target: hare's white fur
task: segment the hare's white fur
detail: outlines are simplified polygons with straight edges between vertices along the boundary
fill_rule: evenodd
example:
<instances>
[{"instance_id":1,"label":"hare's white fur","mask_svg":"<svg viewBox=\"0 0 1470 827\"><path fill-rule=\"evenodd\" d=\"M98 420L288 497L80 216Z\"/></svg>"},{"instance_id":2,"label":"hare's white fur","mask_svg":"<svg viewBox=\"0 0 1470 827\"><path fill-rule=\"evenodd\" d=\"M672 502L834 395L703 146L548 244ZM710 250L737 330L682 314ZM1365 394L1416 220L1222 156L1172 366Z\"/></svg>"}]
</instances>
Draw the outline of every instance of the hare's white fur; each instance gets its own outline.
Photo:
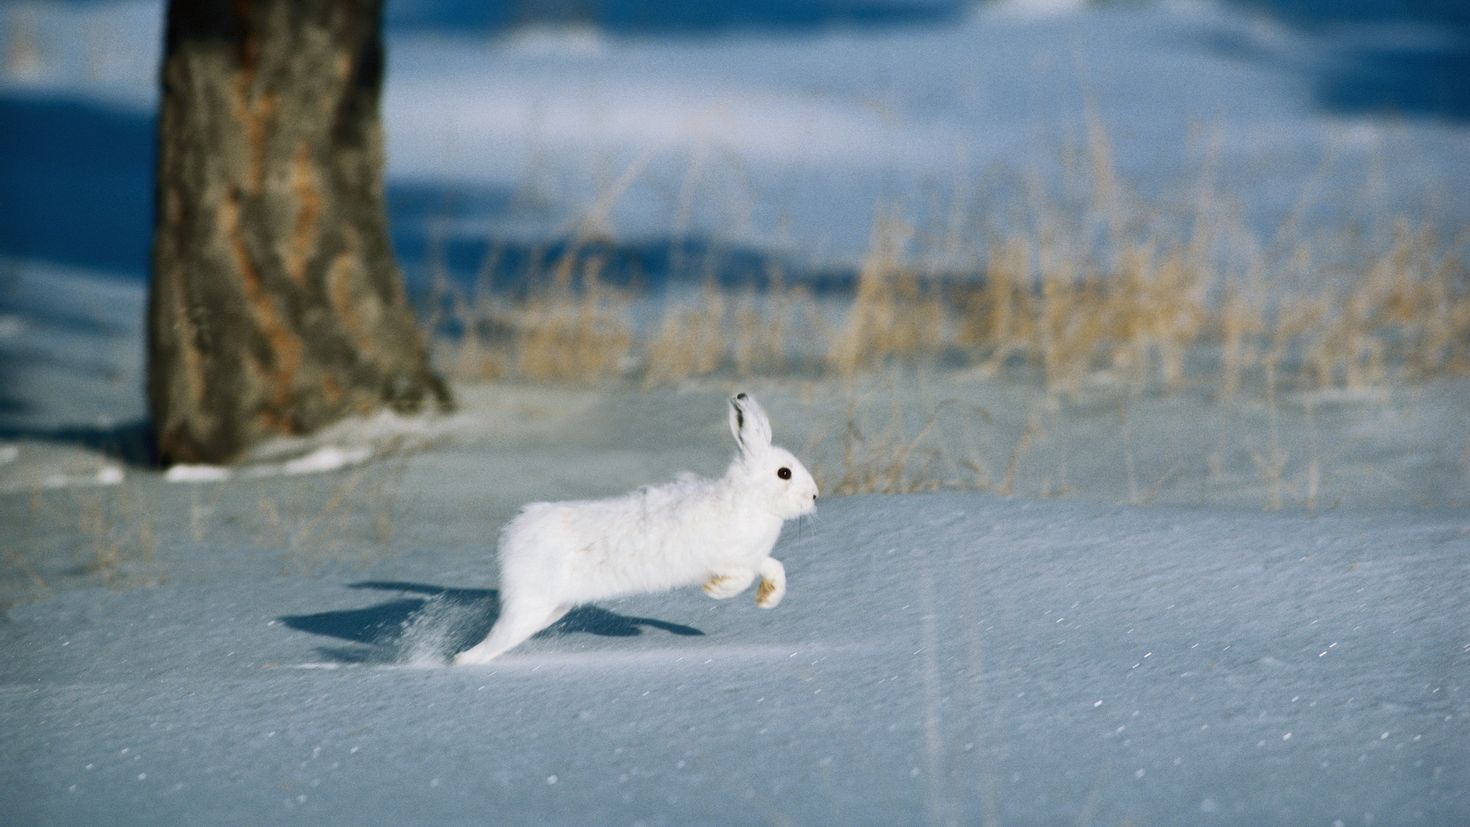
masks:
<instances>
[{"instance_id":1,"label":"hare's white fur","mask_svg":"<svg viewBox=\"0 0 1470 827\"><path fill-rule=\"evenodd\" d=\"M739 450L722 478L707 479L687 474L667 483L645 487L624 496L599 500L531 503L499 535L501 614L486 639L455 657L455 664L485 663L554 623L579 603L700 584L711 597L724 600L743 591L760 577L757 606L774 609L785 593L784 566L770 556L784 521L813 511L818 489L808 470L787 450L772 445L769 419L754 398L742 393L730 398L729 422Z\"/></svg>"}]
</instances>

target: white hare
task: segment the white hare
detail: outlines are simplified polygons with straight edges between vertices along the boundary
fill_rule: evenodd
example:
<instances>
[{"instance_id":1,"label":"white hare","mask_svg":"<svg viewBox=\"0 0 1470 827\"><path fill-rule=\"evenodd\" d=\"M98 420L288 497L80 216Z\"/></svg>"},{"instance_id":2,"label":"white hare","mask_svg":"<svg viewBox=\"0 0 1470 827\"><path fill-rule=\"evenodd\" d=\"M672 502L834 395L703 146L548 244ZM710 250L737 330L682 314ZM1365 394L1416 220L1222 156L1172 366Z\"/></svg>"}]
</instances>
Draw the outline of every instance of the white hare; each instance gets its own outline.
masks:
<instances>
[{"instance_id":1,"label":"white hare","mask_svg":"<svg viewBox=\"0 0 1470 827\"><path fill-rule=\"evenodd\" d=\"M499 656L558 620L577 604L698 584L714 599L728 599L747 589L759 575L756 605L773 609L786 593L784 566L769 556L785 520L813 512L819 491L811 475L789 451L772 445L769 419L754 398L741 392L730 399L729 423L739 450L722 478L706 479L689 474L618 497L587 501L530 503L502 530L499 543L501 614L484 641L454 657L455 664L480 664Z\"/></svg>"}]
</instances>

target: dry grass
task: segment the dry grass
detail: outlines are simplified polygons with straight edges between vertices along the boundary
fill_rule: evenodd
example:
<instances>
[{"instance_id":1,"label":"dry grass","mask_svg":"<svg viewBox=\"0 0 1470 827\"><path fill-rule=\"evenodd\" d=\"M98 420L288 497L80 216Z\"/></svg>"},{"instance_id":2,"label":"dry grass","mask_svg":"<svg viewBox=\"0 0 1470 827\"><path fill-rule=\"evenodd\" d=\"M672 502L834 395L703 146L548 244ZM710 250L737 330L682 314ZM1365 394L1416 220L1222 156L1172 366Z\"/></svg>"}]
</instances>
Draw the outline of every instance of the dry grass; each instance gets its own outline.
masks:
<instances>
[{"instance_id":1,"label":"dry grass","mask_svg":"<svg viewBox=\"0 0 1470 827\"><path fill-rule=\"evenodd\" d=\"M120 589L152 586L167 581L170 570L157 551L193 543L193 553L215 553L213 546L280 548L283 573L315 571L330 563L364 563L392 552L403 464L391 450L387 460L358 465L333 480L321 477L279 478L266 481L239 480L230 486L258 486L260 493L254 507L233 508L222 484L156 485L128 481L119 485L34 490L29 496L22 516L7 527L15 536L10 544L0 543L0 616L10 605L84 582Z\"/></svg>"},{"instance_id":2,"label":"dry grass","mask_svg":"<svg viewBox=\"0 0 1470 827\"><path fill-rule=\"evenodd\" d=\"M1309 306L1306 321L1297 323L1305 346L1304 363L1308 378L1313 386L1359 388L1383 382L1392 368L1402 366L1415 375L1429 376L1445 372L1463 372L1470 367L1470 280L1463 262L1443 251L1432 231L1399 222L1391 249L1369 262L1342 290Z\"/></svg>"},{"instance_id":3,"label":"dry grass","mask_svg":"<svg viewBox=\"0 0 1470 827\"><path fill-rule=\"evenodd\" d=\"M828 343L824 361L828 368L839 376L851 376L859 370L879 364L887 358L929 356L940 352L946 343L948 324L946 308L938 290L924 280L906 255L913 232L912 227L894 218L879 218L874 228L872 247L860 266L855 294L843 324L837 328Z\"/></svg>"},{"instance_id":4,"label":"dry grass","mask_svg":"<svg viewBox=\"0 0 1470 827\"><path fill-rule=\"evenodd\" d=\"M846 378L890 364L958 359L993 371L1021 367L1033 370L1048 393L1074 397L1093 377L1109 377L1136 389L1175 388L1192 381L1210 383L1225 400L1272 375L1297 387L1362 389L1400 377L1417 378L1470 370L1470 277L1458 251L1466 239L1443 240L1430 225L1400 222L1386 250L1345 251L1340 239L1234 242L1248 254L1222 255L1223 236L1244 234L1229 218L1209 213L1223 200L1202 182L1192 238L1174 239L1155 229L1152 213L1114 174L1106 136L1094 126L1088 144L1086 213L1070 215L1060 206L1078 199L1031 185L1031 225L999 234L968 265L958 253L965 218L951 215L933 250L919 243L926 235L893 211L876 220L847 303L821 306L773 265L765 285L737 291L709 280L690 298L663 302L662 316L636 334L633 293L602 282L603 258L584 252L584 233L555 261L524 274L533 288L517 299L496 294L488 276L498 266L492 253L472 294L461 294L440 273L430 327L452 320L458 335L442 361L455 377L591 383L631 379L648 387L718 373L779 375L808 366ZM1282 272L1312 286L1309 293L1283 293ZM606 197L590 212L595 218L610 209Z\"/></svg>"},{"instance_id":5,"label":"dry grass","mask_svg":"<svg viewBox=\"0 0 1470 827\"><path fill-rule=\"evenodd\" d=\"M2 62L6 74L13 78L34 76L44 69L44 58L38 43L38 25L36 12L32 9L22 8L10 8L4 18L8 31L0 48L3 52Z\"/></svg>"},{"instance_id":6,"label":"dry grass","mask_svg":"<svg viewBox=\"0 0 1470 827\"><path fill-rule=\"evenodd\" d=\"M38 495L32 498L31 512L55 525L73 530L85 540L74 574L98 577L106 586L150 585L159 581L162 576L155 562L159 539L155 527L156 505L145 501L146 493L130 486L110 486L100 488L67 490L67 502L60 505ZM31 579L42 582L39 573L31 570Z\"/></svg>"},{"instance_id":7,"label":"dry grass","mask_svg":"<svg viewBox=\"0 0 1470 827\"><path fill-rule=\"evenodd\" d=\"M245 521L259 543L287 552L282 558L283 572L314 572L330 562L360 562L371 560L390 548L396 531L396 514L400 505L399 481L405 468L401 454L390 448L375 462L360 464L344 472L328 487L320 477L278 481L260 491L253 518Z\"/></svg>"},{"instance_id":8,"label":"dry grass","mask_svg":"<svg viewBox=\"0 0 1470 827\"><path fill-rule=\"evenodd\" d=\"M1125 249L1115 270L1109 273L1083 272L1075 260L1042 248L1032 255L1025 240L1013 239L1002 246L995 265L1001 276L993 286L988 279L961 303L971 315L964 323L967 343L992 365L1018 352L1039 368L1048 391L1076 395L1086 377L1100 370L1113 370L1140 387L1158 382L1175 387L1184 379L1186 355L1205 326L1204 287L1199 271L1189 265L1181 249L1159 254L1151 243ZM1020 263L1033 259L1039 263L1036 271L1020 271Z\"/></svg>"},{"instance_id":9,"label":"dry grass","mask_svg":"<svg viewBox=\"0 0 1470 827\"><path fill-rule=\"evenodd\" d=\"M645 368L643 379L645 385L655 385L684 378L708 375L719 369L724 360L727 343L727 296L712 282L706 282L699 294L689 303L669 303L657 332L646 346Z\"/></svg>"},{"instance_id":10,"label":"dry grass","mask_svg":"<svg viewBox=\"0 0 1470 827\"><path fill-rule=\"evenodd\" d=\"M599 276L603 265L601 259L586 260L574 279L571 262L559 268L548 289L534 291L518 309L512 348L516 374L527 379L576 382L593 381L623 373L634 340L627 310L628 299L623 293L602 283Z\"/></svg>"},{"instance_id":11,"label":"dry grass","mask_svg":"<svg viewBox=\"0 0 1470 827\"><path fill-rule=\"evenodd\" d=\"M862 493L902 493L940 489L945 484L938 467L944 456L943 447L932 443L937 421L932 414L916 429L907 428L895 396L894 412L884 424L871 430L855 407L850 406L842 438L841 466L835 473L825 473L819 468L817 473L820 484L839 495Z\"/></svg>"},{"instance_id":12,"label":"dry grass","mask_svg":"<svg viewBox=\"0 0 1470 827\"><path fill-rule=\"evenodd\" d=\"M514 377L530 380L585 384L627 375L635 339L630 314L631 295L627 291L604 283L601 276L606 261L595 255L581 256L575 250L566 252L552 265L549 276L528 279L533 287L517 299L496 294L490 277L499 253L491 251L473 290L467 293L454 285L441 268L435 267L427 328L436 334L439 360L453 377L477 381ZM447 326L455 330L451 336L443 333Z\"/></svg>"},{"instance_id":13,"label":"dry grass","mask_svg":"<svg viewBox=\"0 0 1470 827\"><path fill-rule=\"evenodd\" d=\"M825 340L830 334L809 290L801 286L788 286L783 269L773 263L767 268L767 283L763 292L751 287L742 292L735 306L730 330L733 341L732 361L735 372L742 377L760 374L778 375L792 369L794 354L811 353L821 349L815 343Z\"/></svg>"},{"instance_id":14,"label":"dry grass","mask_svg":"<svg viewBox=\"0 0 1470 827\"><path fill-rule=\"evenodd\" d=\"M1010 355L1030 351L1032 343L1038 341L1031 276L1033 255L1030 243L1025 238L1013 237L991 246L985 262L983 280L956 295L954 302L958 315L956 338L958 344L969 349L990 351L988 358L992 369L1004 363Z\"/></svg>"},{"instance_id":15,"label":"dry grass","mask_svg":"<svg viewBox=\"0 0 1470 827\"><path fill-rule=\"evenodd\" d=\"M948 390L936 390L923 368L912 371L895 367L876 374L871 373L844 383L841 392L846 397L846 413L826 429L815 430L801 450L821 488L839 495L866 493L909 493L949 489L980 490L1008 496L1017 492L1021 466L1046 431L1042 411L1032 404L1023 422L998 424L984 407L952 398L940 398ZM1068 493L1064 468L1043 482L1037 492L1045 497Z\"/></svg>"},{"instance_id":16,"label":"dry grass","mask_svg":"<svg viewBox=\"0 0 1470 827\"><path fill-rule=\"evenodd\" d=\"M658 304L660 316L634 323L635 295L601 283L602 261L579 252L592 232L610 233L607 214L639 170L629 170L592 206L562 258L524 275L541 288L515 299L497 295L485 275L472 294L438 301L461 332L444 361L457 377L593 383L630 381L648 387L715 375L825 376L852 382L896 367L967 366L1036 386L1051 400L1076 400L1095 385L1134 395L1201 389L1223 404L1249 392L1275 408L1280 390L1362 390L1398 381L1470 372L1470 274L1461 255L1468 238L1441 236L1430 221L1400 221L1390 234L1365 224L1334 236L1302 237L1310 191L1272 239L1252 236L1229 198L1216 191L1213 148L1203 151L1198 183L1181 216L1132 192L1115 168L1110 140L1090 113L1084 143L1052 190L1037 177L1020 182L1025 197L992 226L987 199L956 196L935 227L919 226L895 206L873 221L869 246L846 296L818 302L773 265L764 285L737 290L721 287L709 274L698 293ZM1008 443L979 453L936 446L943 423L865 419L855 408L840 432L842 466L827 475L834 491L898 491L958 485L1012 494L1019 465L1045 429L1036 411ZM1248 448L1273 505L1302 500L1315 503L1323 471L1315 449L1293 457L1269 428ZM1162 484L1130 476L1129 501L1148 500ZM681 227L687 223L696 187L686 181L679 198ZM1066 468L1060 468L1047 490L1067 491ZM673 283L688 282L692 273L671 273ZM701 174L691 161L690 181Z\"/></svg>"}]
</instances>

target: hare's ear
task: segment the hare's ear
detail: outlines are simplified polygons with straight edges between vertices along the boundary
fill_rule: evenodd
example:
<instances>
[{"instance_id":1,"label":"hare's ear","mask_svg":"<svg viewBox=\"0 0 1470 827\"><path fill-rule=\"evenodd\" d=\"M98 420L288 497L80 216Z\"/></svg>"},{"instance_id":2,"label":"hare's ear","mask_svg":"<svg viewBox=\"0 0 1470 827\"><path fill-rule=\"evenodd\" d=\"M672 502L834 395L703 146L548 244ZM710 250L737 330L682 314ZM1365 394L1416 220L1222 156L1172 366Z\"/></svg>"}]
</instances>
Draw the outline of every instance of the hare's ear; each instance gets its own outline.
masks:
<instances>
[{"instance_id":1,"label":"hare's ear","mask_svg":"<svg viewBox=\"0 0 1470 827\"><path fill-rule=\"evenodd\" d=\"M730 427L742 454L747 455L769 447L773 438L769 421L764 411L754 398L744 393L738 393L730 399L731 407L729 417Z\"/></svg>"}]
</instances>

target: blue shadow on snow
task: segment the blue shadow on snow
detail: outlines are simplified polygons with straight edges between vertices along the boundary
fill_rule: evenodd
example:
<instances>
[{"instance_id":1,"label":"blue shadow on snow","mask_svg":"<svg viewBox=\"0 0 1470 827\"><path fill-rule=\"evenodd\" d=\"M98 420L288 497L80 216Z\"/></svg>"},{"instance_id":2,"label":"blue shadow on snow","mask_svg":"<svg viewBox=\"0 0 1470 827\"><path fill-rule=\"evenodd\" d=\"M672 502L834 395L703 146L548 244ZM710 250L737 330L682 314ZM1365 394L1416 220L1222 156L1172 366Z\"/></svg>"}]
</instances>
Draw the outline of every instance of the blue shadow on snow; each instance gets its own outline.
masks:
<instances>
[{"instance_id":1,"label":"blue shadow on snow","mask_svg":"<svg viewBox=\"0 0 1470 827\"><path fill-rule=\"evenodd\" d=\"M147 271L153 216L154 117L147 115L72 101L28 95L0 94L0 214L0 255L55 261L142 276Z\"/></svg>"},{"instance_id":2,"label":"blue shadow on snow","mask_svg":"<svg viewBox=\"0 0 1470 827\"><path fill-rule=\"evenodd\" d=\"M102 454L124 464L138 468L157 468L158 459L152 429L147 419L108 426L94 426L80 425L53 427L21 427L0 425L0 442L36 441L65 445ZM23 412L29 407L23 400L7 398L0 388L0 412L5 412L6 405L14 405L14 412Z\"/></svg>"},{"instance_id":3,"label":"blue shadow on snow","mask_svg":"<svg viewBox=\"0 0 1470 827\"><path fill-rule=\"evenodd\" d=\"M479 642L487 635L499 613L498 590L458 589L401 581L366 581L351 584L350 588L400 592L413 597L400 597L369 607L281 617L277 620L292 629L351 642L353 646L320 648L320 654L332 661L342 663L392 663L398 661L408 635L420 621L440 623L437 632L445 637L439 649L446 658ZM646 627L682 636L703 636L701 629L649 618L627 616L593 606L581 606L538 636L582 633L610 637L638 636Z\"/></svg>"},{"instance_id":4,"label":"blue shadow on snow","mask_svg":"<svg viewBox=\"0 0 1470 827\"><path fill-rule=\"evenodd\" d=\"M708 37L742 33L794 34L839 26L862 28L908 24L943 23L959 17L971 4L966 0L734 0L719 2L665 3L646 0L513 0L509 2L468 2L464 0L420 0L414 3L388 3L385 24L390 31L443 30L495 35L529 27L585 25L617 36Z\"/></svg>"}]
</instances>

